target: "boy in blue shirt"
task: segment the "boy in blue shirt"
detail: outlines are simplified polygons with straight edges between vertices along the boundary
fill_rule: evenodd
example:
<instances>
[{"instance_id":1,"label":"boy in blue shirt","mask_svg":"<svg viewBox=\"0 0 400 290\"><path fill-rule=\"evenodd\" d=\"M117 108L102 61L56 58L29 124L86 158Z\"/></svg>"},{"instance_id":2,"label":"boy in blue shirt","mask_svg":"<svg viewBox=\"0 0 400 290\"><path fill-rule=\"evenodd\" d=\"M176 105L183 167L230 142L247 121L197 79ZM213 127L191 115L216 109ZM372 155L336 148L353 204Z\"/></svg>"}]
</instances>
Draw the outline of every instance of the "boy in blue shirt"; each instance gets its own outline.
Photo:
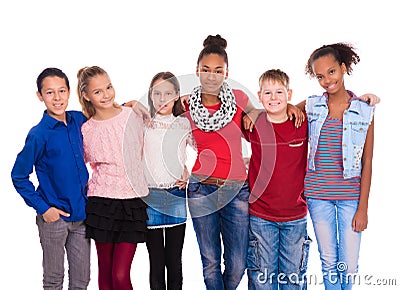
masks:
<instances>
[{"instance_id":1,"label":"boy in blue shirt","mask_svg":"<svg viewBox=\"0 0 400 290\"><path fill-rule=\"evenodd\" d=\"M66 111L70 94L69 80L63 71L56 68L47 68L37 77L37 97L45 104L46 109L40 122L29 131L24 147L17 157L11 173L12 180L15 188L27 204L35 209L37 213L36 221L43 253L43 289L62 289L64 274L64 254L66 250L69 265L69 289L87 289L90 278L90 240L85 238L85 226L86 186L88 179L88 174L83 155L83 143L81 131L81 126L86 120L83 114L77 111ZM34 169L39 183L36 189L29 178Z\"/></svg>"}]
</instances>

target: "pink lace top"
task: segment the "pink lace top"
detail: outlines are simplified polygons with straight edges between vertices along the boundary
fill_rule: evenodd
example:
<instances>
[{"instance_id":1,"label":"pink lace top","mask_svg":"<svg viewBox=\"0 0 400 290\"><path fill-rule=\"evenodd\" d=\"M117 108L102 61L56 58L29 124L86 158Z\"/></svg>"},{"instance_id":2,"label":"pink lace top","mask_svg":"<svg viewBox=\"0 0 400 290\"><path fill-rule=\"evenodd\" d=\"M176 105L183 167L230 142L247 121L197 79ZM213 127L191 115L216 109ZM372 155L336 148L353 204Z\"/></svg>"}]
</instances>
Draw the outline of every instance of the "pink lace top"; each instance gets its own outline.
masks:
<instances>
[{"instance_id":1,"label":"pink lace top","mask_svg":"<svg viewBox=\"0 0 400 290\"><path fill-rule=\"evenodd\" d=\"M89 162L93 172L88 184L87 196L93 196L122 199L141 197L148 195L148 190L144 175L142 156L143 156L143 120L138 116L129 108L122 107L122 111L115 117L105 120L99 121L92 118L82 125L82 130L84 145L85 162Z\"/></svg>"}]
</instances>

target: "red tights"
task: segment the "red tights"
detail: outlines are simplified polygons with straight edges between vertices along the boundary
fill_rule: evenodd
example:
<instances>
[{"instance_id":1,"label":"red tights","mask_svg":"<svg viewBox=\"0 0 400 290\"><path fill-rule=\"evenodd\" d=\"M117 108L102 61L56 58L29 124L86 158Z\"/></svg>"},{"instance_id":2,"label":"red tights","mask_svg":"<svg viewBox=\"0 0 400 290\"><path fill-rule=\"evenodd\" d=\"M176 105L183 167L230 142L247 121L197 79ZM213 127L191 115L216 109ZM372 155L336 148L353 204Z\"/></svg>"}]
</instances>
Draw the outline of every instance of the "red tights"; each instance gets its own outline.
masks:
<instances>
[{"instance_id":1,"label":"red tights","mask_svg":"<svg viewBox=\"0 0 400 290\"><path fill-rule=\"evenodd\" d=\"M130 271L137 244L124 242L118 243L111 243L95 242L98 259L98 282L99 290L131 290L133 289L130 278Z\"/></svg>"}]
</instances>

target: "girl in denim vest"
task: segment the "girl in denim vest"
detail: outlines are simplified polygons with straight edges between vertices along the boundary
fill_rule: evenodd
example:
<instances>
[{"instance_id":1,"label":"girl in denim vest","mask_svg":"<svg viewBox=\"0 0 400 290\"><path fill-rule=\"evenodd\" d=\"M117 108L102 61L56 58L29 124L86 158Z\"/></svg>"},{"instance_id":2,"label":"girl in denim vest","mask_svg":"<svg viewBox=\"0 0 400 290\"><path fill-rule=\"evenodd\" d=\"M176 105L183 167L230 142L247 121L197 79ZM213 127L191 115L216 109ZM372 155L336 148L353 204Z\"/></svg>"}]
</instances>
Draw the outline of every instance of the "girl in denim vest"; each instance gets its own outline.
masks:
<instances>
[{"instance_id":1,"label":"girl in denim vest","mask_svg":"<svg viewBox=\"0 0 400 290\"><path fill-rule=\"evenodd\" d=\"M310 149L307 174L305 180L305 194L318 245L322 267L325 289L352 289L352 275L357 274L361 236L361 232L367 228L368 218L367 213L372 171L372 165L374 130L373 118L374 108L358 98L352 91L346 90L344 83L344 74L352 74L352 65L358 63L360 59L352 46L343 42L330 45L325 45L315 50L311 55L306 66L306 74L316 78L321 86L326 91L320 96L312 96L308 98L306 108L309 124L309 139Z\"/></svg>"}]
</instances>

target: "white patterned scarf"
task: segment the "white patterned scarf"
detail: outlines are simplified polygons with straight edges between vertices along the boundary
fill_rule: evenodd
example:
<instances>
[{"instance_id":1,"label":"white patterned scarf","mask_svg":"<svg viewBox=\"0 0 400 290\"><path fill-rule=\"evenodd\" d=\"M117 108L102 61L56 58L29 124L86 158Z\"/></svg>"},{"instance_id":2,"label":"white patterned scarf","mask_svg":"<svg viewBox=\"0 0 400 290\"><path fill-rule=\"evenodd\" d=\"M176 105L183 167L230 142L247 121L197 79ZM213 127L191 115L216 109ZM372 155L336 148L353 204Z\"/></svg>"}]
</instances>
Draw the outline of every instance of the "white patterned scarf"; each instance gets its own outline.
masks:
<instances>
[{"instance_id":1,"label":"white patterned scarf","mask_svg":"<svg viewBox=\"0 0 400 290\"><path fill-rule=\"evenodd\" d=\"M189 97L189 108L191 117L196 126L203 131L208 132L216 131L222 128L226 125L231 122L237 110L236 100L232 90L228 83L224 81L221 87L218 98L219 98L221 102L221 107L211 115L208 110L202 103L201 96L201 85L194 88Z\"/></svg>"}]
</instances>

